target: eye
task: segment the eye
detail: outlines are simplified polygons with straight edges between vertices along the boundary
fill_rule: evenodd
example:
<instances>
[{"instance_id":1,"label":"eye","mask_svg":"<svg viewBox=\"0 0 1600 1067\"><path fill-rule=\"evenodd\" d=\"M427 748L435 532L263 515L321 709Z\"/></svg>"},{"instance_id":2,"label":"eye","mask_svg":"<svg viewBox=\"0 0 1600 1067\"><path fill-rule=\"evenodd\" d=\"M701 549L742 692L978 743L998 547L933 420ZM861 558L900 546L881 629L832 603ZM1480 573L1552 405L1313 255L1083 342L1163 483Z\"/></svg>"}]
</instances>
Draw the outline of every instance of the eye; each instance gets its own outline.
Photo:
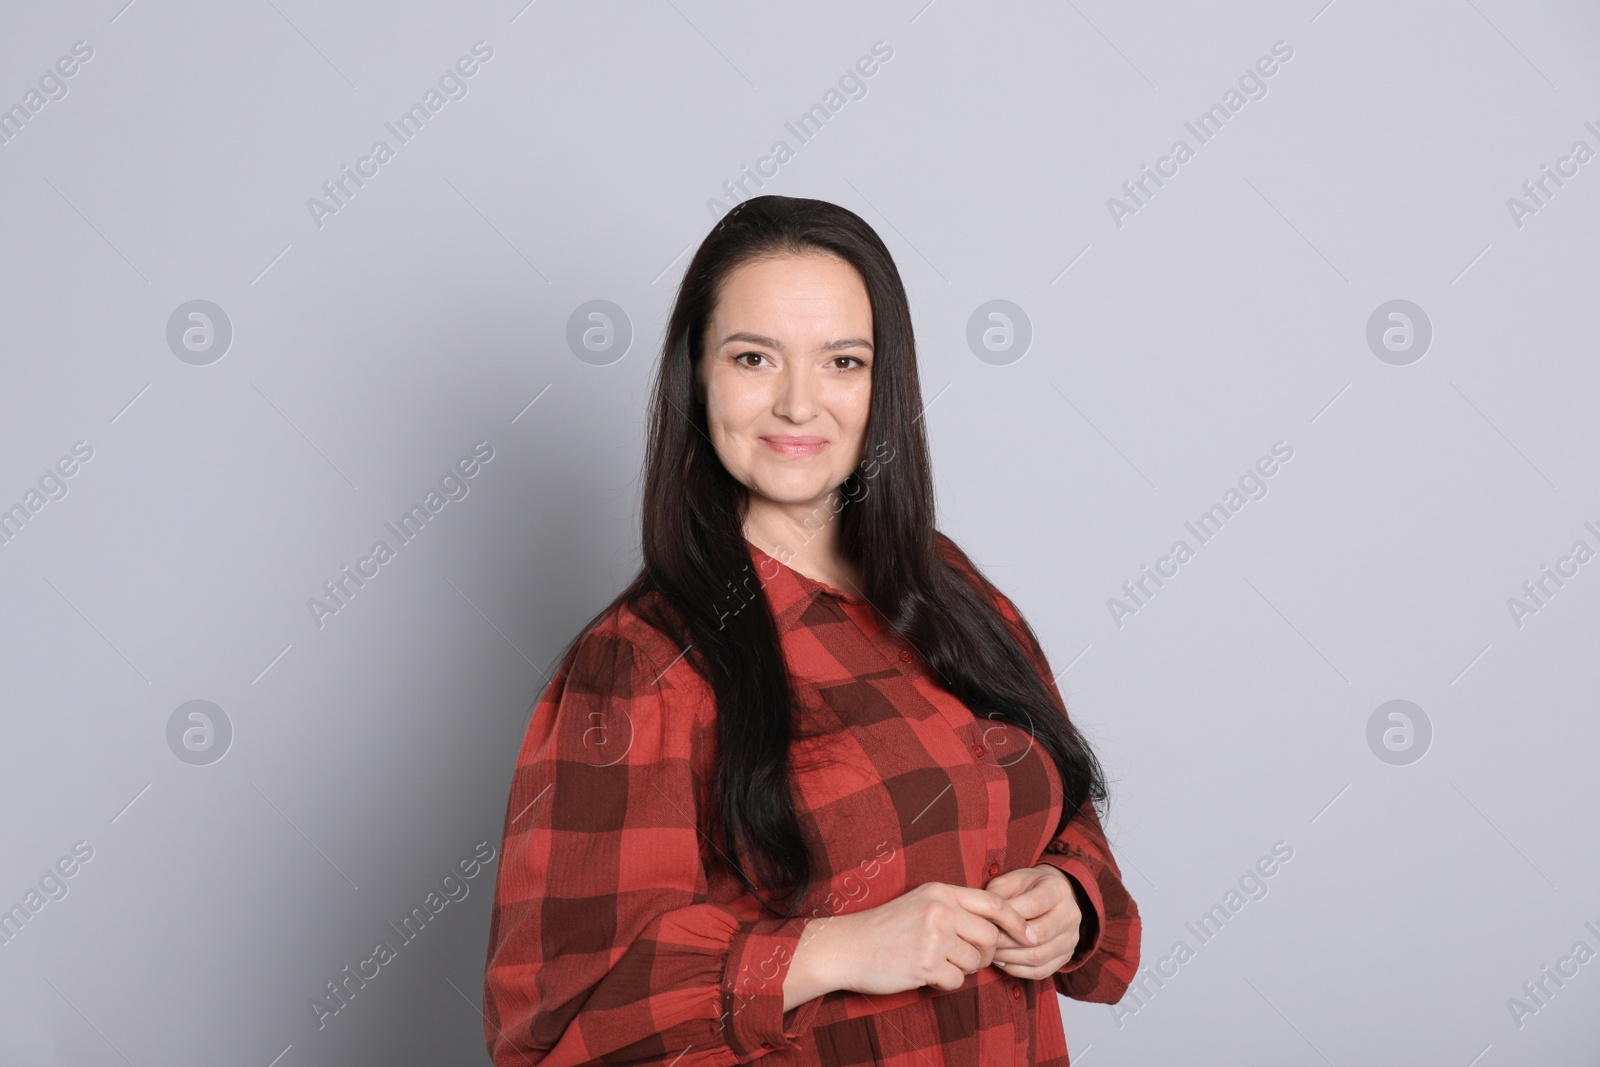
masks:
<instances>
[{"instance_id":1,"label":"eye","mask_svg":"<svg viewBox=\"0 0 1600 1067\"><path fill-rule=\"evenodd\" d=\"M864 360L854 356L838 356L829 362L836 365L836 369L843 370L848 370L853 369L852 365L864 367L869 365ZM845 365L840 366L841 362Z\"/></svg>"},{"instance_id":2,"label":"eye","mask_svg":"<svg viewBox=\"0 0 1600 1067\"><path fill-rule=\"evenodd\" d=\"M755 351L747 351L734 356L733 360L740 363L745 366L753 368L760 365L761 360L766 359L762 353ZM755 362L744 362L747 357L754 357Z\"/></svg>"}]
</instances>

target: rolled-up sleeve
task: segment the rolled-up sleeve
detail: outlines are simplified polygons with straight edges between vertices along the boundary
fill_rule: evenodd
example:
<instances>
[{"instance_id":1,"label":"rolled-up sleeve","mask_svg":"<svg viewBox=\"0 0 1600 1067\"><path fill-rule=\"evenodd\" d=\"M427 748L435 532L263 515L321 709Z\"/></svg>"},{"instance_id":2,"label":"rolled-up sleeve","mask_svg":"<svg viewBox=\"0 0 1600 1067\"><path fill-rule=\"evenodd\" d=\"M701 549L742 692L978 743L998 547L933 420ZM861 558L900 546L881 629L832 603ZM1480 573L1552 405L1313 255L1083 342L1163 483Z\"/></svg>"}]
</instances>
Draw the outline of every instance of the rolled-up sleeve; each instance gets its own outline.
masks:
<instances>
[{"instance_id":1,"label":"rolled-up sleeve","mask_svg":"<svg viewBox=\"0 0 1600 1067\"><path fill-rule=\"evenodd\" d=\"M585 634L537 704L519 753L504 825L484 982L484 1037L496 1067L518 1064L731 1064L752 1062L774 1048L792 1048L821 998L783 1012L783 984L807 917L749 920L708 899L703 836L706 718L665 688L660 671L638 646L619 633L598 630Z\"/></svg>"}]
</instances>

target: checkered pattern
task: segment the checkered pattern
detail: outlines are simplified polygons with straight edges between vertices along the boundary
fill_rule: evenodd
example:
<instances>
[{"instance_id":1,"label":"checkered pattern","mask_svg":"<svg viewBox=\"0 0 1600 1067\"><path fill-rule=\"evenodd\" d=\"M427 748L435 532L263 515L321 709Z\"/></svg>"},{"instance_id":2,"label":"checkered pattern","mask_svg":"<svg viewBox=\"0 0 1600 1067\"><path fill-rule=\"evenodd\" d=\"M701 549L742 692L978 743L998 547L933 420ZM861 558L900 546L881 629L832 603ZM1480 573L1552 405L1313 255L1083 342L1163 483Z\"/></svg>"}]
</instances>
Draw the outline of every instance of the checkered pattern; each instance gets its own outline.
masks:
<instances>
[{"instance_id":1,"label":"checkered pattern","mask_svg":"<svg viewBox=\"0 0 1600 1067\"><path fill-rule=\"evenodd\" d=\"M1059 838L1050 837L1061 813L1062 789L1056 766L1022 730L973 715L887 627L870 604L812 580L751 545L752 571L726 611L764 595L775 616L799 702L790 766L802 829L813 858L816 889L793 919L774 919L714 858L704 827L716 754L715 707L709 688L669 639L626 610L587 633L537 703L520 750L504 826L484 987L485 1039L494 1064L734 1064L923 1067L1008 1064L1069 1064L1056 992L1084 1001L1115 1002L1139 964L1140 920L1092 807L1086 804ZM991 965L953 991L926 988L878 997L838 990L783 1012L782 982L805 924L810 918L874 908L929 880L978 887L999 873L1040 863L1055 865L1075 880L1086 917L1078 953L1048 980L1019 980ZM982 584L1023 639L1019 613L948 540L940 539L947 558ZM1043 652L1027 639L1026 651L1060 704Z\"/></svg>"}]
</instances>

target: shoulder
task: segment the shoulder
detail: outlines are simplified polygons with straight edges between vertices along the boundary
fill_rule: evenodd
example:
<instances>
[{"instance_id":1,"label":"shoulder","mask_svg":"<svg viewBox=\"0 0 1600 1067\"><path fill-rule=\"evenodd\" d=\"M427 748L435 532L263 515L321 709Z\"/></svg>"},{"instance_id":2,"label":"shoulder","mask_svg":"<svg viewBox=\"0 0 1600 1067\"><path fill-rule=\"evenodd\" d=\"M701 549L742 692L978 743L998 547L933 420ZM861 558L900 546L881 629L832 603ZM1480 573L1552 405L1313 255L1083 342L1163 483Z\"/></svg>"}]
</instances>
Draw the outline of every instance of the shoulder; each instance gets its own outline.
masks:
<instances>
[{"instance_id":1,"label":"shoulder","mask_svg":"<svg viewBox=\"0 0 1600 1067\"><path fill-rule=\"evenodd\" d=\"M575 638L538 699L526 732L518 764L554 759L620 774L629 767L685 759L697 765L706 757L708 727L714 723L714 701L709 690L692 670L671 637L652 623L650 610L622 604L612 606L593 619Z\"/></svg>"},{"instance_id":2,"label":"shoulder","mask_svg":"<svg viewBox=\"0 0 1600 1067\"><path fill-rule=\"evenodd\" d=\"M962 548L942 530L933 530L933 544L947 563L954 568L968 581L982 581L982 574L978 574L978 567Z\"/></svg>"},{"instance_id":3,"label":"shoulder","mask_svg":"<svg viewBox=\"0 0 1600 1067\"><path fill-rule=\"evenodd\" d=\"M648 592L638 603L618 603L594 620L575 639L553 682L554 688L628 697L662 694L663 699L679 700L686 694L698 698L698 675L693 671L676 639L663 628L664 607L658 593ZM668 691L677 691L678 696L668 697Z\"/></svg>"},{"instance_id":4,"label":"shoulder","mask_svg":"<svg viewBox=\"0 0 1600 1067\"><path fill-rule=\"evenodd\" d=\"M1021 614L1009 598L991 582L958 544L942 532L935 529L934 535L936 546L947 564L981 595L987 599L1008 621L1021 622Z\"/></svg>"},{"instance_id":5,"label":"shoulder","mask_svg":"<svg viewBox=\"0 0 1600 1067\"><path fill-rule=\"evenodd\" d=\"M944 561L970 583L983 587L992 587L968 554L952 539L941 531L934 530L934 538L936 547Z\"/></svg>"},{"instance_id":6,"label":"shoulder","mask_svg":"<svg viewBox=\"0 0 1600 1067\"><path fill-rule=\"evenodd\" d=\"M1024 654L1047 681L1047 689L1054 689L1053 675L1049 668L1048 661L1037 635L1012 600L990 581L964 551L951 539L939 531L935 531L935 540L947 563L966 580L976 593L993 608Z\"/></svg>"}]
</instances>

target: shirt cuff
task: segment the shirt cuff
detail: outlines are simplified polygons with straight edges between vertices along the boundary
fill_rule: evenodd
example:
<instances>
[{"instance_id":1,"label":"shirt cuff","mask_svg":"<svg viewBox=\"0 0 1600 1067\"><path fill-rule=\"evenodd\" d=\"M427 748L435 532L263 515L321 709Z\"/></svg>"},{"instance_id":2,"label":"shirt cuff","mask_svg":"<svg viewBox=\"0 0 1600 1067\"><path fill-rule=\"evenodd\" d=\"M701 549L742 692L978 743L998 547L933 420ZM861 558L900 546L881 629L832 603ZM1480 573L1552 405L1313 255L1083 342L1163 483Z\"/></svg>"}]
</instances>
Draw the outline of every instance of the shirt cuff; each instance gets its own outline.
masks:
<instances>
[{"instance_id":1,"label":"shirt cuff","mask_svg":"<svg viewBox=\"0 0 1600 1067\"><path fill-rule=\"evenodd\" d=\"M794 1049L799 1038L809 1030L811 1018L824 999L820 995L784 1013L783 984L810 916L799 916L784 920L764 920L742 923L731 940L721 989L723 1037L742 1063L776 1049Z\"/></svg>"},{"instance_id":2,"label":"shirt cuff","mask_svg":"<svg viewBox=\"0 0 1600 1067\"><path fill-rule=\"evenodd\" d=\"M1080 967L1099 946L1105 917L1105 908L1097 880L1084 862L1077 857L1055 854L1044 854L1039 861L1050 865L1065 873L1075 885L1075 894L1084 913L1080 928L1080 938L1073 956L1054 973L1064 975ZM1089 907L1082 908L1085 899Z\"/></svg>"}]
</instances>

